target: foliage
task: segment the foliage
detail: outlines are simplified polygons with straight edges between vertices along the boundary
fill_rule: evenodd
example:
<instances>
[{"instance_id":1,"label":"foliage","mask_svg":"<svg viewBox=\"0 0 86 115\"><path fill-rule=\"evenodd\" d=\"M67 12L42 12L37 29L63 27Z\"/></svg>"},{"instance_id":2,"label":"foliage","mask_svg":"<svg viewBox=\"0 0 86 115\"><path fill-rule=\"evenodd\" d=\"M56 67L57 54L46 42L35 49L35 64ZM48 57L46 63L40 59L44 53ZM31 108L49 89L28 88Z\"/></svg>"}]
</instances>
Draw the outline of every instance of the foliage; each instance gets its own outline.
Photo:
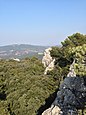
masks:
<instances>
[{"instance_id":1,"label":"foliage","mask_svg":"<svg viewBox=\"0 0 86 115\"><path fill-rule=\"evenodd\" d=\"M59 73L63 79L66 77L69 71L70 64L72 64L73 60L75 60L74 69L76 73L76 75L82 77L86 77L86 35L80 34L81 33L76 33L72 35L67 38L62 42L62 46L60 47L52 47L52 49L51 53L52 57L56 59L55 64L55 69L54 68L53 72L54 70L53 75L55 74L55 76L58 76ZM78 114L81 115L83 114L84 115L86 114L86 108L83 108L83 110L78 110ZM59 72L55 72L55 70L58 71ZM58 69L59 67L60 69L60 70ZM59 70L56 70L57 69ZM62 79L61 80L62 82Z\"/></svg>"},{"instance_id":2,"label":"foliage","mask_svg":"<svg viewBox=\"0 0 86 115\"><path fill-rule=\"evenodd\" d=\"M19 62L18 62L11 60L1 60L0 63L1 67L0 65L0 115L35 115L37 114L37 110L44 104L45 104L45 99L49 97L50 95L51 94L57 89L59 84L59 80L55 80L55 78L50 75L46 76L43 75L44 71L44 68L42 64L41 65L41 61L34 57L32 58L28 58L24 59ZM4 98L1 98L1 96L4 96Z\"/></svg>"},{"instance_id":3,"label":"foliage","mask_svg":"<svg viewBox=\"0 0 86 115\"><path fill-rule=\"evenodd\" d=\"M69 37L65 39L64 42L61 42L63 47L69 47L80 46L84 44L86 44L86 35L80 34L81 33L76 33L70 36L67 36Z\"/></svg>"},{"instance_id":4,"label":"foliage","mask_svg":"<svg viewBox=\"0 0 86 115\"><path fill-rule=\"evenodd\" d=\"M75 66L75 69L77 76L86 76L86 35L80 34L81 33L77 33L75 34L74 34L70 36L69 35L67 39L62 42L62 47L52 47L52 49L51 53L52 57L56 59L55 64L56 66L61 67L62 70L61 71L62 76L66 77L66 76L68 72L68 68L69 70L70 64L73 62L74 58L76 62L74 66Z\"/></svg>"},{"instance_id":5,"label":"foliage","mask_svg":"<svg viewBox=\"0 0 86 115\"><path fill-rule=\"evenodd\" d=\"M49 72L48 71L48 75L43 75L44 71L45 68L43 66L40 60L39 61L36 57L28 58L23 59L19 62L12 60L0 60L0 115L36 115L39 108L46 103L46 99L53 93L54 93L57 88L58 88L60 83L67 75L68 74L70 65L73 61L75 58L75 65L74 65L76 73L79 76L86 76L86 35L83 35L79 33L77 33L70 36L63 42L61 47L52 47L51 56L56 59L55 63L55 67L53 71Z\"/></svg>"},{"instance_id":6,"label":"foliage","mask_svg":"<svg viewBox=\"0 0 86 115\"><path fill-rule=\"evenodd\" d=\"M81 45L83 46L72 47L74 48L69 49L69 54L75 54L73 55L74 57L74 58L76 61L74 65L74 67L75 71L78 76L86 76L86 44Z\"/></svg>"}]
</instances>

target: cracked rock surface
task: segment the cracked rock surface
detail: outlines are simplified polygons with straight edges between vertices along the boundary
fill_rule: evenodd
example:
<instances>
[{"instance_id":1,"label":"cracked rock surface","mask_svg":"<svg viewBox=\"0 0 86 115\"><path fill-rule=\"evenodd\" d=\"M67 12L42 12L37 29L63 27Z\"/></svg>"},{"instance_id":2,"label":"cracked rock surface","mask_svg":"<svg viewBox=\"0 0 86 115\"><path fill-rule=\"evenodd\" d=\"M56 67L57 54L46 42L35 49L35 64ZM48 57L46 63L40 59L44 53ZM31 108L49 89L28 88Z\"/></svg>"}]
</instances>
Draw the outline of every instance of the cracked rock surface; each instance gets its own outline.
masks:
<instances>
[{"instance_id":1,"label":"cracked rock surface","mask_svg":"<svg viewBox=\"0 0 86 115\"><path fill-rule=\"evenodd\" d=\"M56 105L60 107L63 112L63 115L67 115L67 114L69 115L69 111L71 113L72 111L72 115L77 115L77 109L81 109L84 108L86 100L86 89L85 82L83 77L67 77L61 85L58 92L57 91L57 96L53 104L54 105Z\"/></svg>"},{"instance_id":2,"label":"cracked rock surface","mask_svg":"<svg viewBox=\"0 0 86 115\"><path fill-rule=\"evenodd\" d=\"M53 101L51 108L52 106L56 107L56 106L60 108L60 113L52 114L51 113L49 114L46 113L46 115L78 115L78 114L77 110L79 109L83 109L85 107L86 101L86 85L85 81L83 77L66 77L63 82L60 86L58 93L57 91L57 96L54 102Z\"/></svg>"}]
</instances>

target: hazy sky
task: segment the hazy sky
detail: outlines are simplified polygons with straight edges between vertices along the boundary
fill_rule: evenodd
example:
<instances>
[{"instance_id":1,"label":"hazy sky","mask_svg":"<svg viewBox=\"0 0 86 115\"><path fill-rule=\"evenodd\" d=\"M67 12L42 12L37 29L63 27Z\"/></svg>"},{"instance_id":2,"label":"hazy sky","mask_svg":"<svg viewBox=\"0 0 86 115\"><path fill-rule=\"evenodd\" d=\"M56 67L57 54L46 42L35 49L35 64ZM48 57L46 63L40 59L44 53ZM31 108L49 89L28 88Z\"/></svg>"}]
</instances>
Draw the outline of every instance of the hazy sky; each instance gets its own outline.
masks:
<instances>
[{"instance_id":1,"label":"hazy sky","mask_svg":"<svg viewBox=\"0 0 86 115\"><path fill-rule=\"evenodd\" d=\"M27 44L46 45L56 45L60 44L60 42L64 40L67 36L72 34L78 32L85 34L86 34L86 0L0 0L0 45L13 44L17 43L19 44L23 43Z\"/></svg>"}]
</instances>

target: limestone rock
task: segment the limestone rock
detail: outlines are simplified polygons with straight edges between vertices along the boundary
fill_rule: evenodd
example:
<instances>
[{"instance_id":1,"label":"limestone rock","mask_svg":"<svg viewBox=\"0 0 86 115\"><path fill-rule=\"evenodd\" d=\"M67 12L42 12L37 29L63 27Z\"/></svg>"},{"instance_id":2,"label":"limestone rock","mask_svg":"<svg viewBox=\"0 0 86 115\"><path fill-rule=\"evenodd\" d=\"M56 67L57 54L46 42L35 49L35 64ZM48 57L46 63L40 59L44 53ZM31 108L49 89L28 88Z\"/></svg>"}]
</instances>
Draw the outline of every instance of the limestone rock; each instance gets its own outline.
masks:
<instances>
[{"instance_id":1,"label":"limestone rock","mask_svg":"<svg viewBox=\"0 0 86 115\"><path fill-rule=\"evenodd\" d=\"M60 108L57 106L51 106L51 107L42 113L42 115L61 115L61 113L62 113Z\"/></svg>"},{"instance_id":2,"label":"limestone rock","mask_svg":"<svg viewBox=\"0 0 86 115\"><path fill-rule=\"evenodd\" d=\"M44 73L46 75L48 70L49 71L50 71L54 69L54 65L55 59L53 59L49 65L48 64L48 68L47 66Z\"/></svg>"},{"instance_id":3,"label":"limestone rock","mask_svg":"<svg viewBox=\"0 0 86 115\"><path fill-rule=\"evenodd\" d=\"M20 62L20 59L16 58L12 58L12 60L19 62Z\"/></svg>"},{"instance_id":4,"label":"limestone rock","mask_svg":"<svg viewBox=\"0 0 86 115\"><path fill-rule=\"evenodd\" d=\"M42 62L44 66L45 67L46 67L51 63L52 59L51 55L50 54L50 50L51 52L52 48L49 48L45 50L44 55L42 61Z\"/></svg>"},{"instance_id":5,"label":"limestone rock","mask_svg":"<svg viewBox=\"0 0 86 115\"><path fill-rule=\"evenodd\" d=\"M44 55L42 61L43 64L46 69L45 68L44 74L47 74L47 71L49 71L53 70L54 66L55 59L52 59L51 55L50 54L50 50L51 52L52 48L49 48L45 50Z\"/></svg>"},{"instance_id":6,"label":"limestone rock","mask_svg":"<svg viewBox=\"0 0 86 115\"><path fill-rule=\"evenodd\" d=\"M67 76L68 77L76 77L76 74L74 69L75 59L72 64L70 66L69 72Z\"/></svg>"}]
</instances>

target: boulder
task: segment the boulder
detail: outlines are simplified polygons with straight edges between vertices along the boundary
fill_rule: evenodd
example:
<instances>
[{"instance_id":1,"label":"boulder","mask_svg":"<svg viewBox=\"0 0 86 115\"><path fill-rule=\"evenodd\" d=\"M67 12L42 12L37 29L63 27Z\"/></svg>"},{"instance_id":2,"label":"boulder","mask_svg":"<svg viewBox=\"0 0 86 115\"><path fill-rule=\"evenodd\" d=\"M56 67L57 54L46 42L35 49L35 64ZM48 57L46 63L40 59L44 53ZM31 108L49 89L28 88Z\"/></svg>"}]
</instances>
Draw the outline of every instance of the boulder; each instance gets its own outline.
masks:
<instances>
[{"instance_id":1,"label":"boulder","mask_svg":"<svg viewBox=\"0 0 86 115\"><path fill-rule=\"evenodd\" d=\"M64 114L62 115L68 115L69 112L71 112L76 115L77 115L77 110L80 109L84 108L86 100L86 87L84 82L85 82L83 77L68 77L66 78L65 78L63 83L61 85L58 92L57 91L57 96L54 102L53 101L53 105L59 106L63 112Z\"/></svg>"},{"instance_id":2,"label":"boulder","mask_svg":"<svg viewBox=\"0 0 86 115\"><path fill-rule=\"evenodd\" d=\"M84 79L86 78L81 77L77 77L77 76L75 77L66 77L63 82L60 86L58 93L57 91L57 96L55 100L52 104L51 108L49 108L49 109L45 111L42 115L72 115L78 115L78 110L80 109L84 109L86 101L86 84ZM54 114L53 110L56 110L55 111L55 114ZM54 109L54 106L56 108ZM60 112L57 111L59 110ZM53 108L52 110L52 106ZM47 114L44 114L45 113Z\"/></svg>"}]
</instances>

